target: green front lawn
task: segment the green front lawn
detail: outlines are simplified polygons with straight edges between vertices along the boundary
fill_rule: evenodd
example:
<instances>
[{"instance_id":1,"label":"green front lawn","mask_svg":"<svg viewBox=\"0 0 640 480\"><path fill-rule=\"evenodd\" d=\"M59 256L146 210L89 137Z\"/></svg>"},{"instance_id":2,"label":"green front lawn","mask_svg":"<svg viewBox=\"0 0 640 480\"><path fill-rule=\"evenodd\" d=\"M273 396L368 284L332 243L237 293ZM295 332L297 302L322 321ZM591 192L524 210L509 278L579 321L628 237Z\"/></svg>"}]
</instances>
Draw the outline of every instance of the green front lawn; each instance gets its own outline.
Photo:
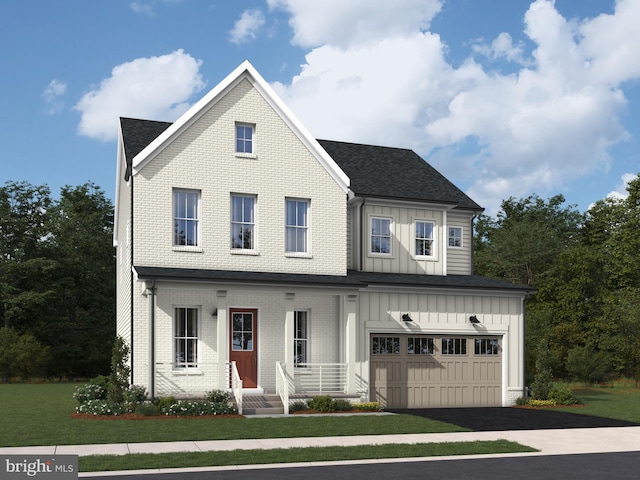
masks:
<instances>
[{"instance_id":1,"label":"green front lawn","mask_svg":"<svg viewBox=\"0 0 640 480\"><path fill-rule=\"evenodd\" d=\"M589 387L573 386L574 395L579 399L581 406L567 408L558 407L560 410L572 413L589 415L622 420L638 423L640 423L640 389L636 388L633 383L627 382L616 382L615 384L604 387Z\"/></svg>"},{"instance_id":2,"label":"green front lawn","mask_svg":"<svg viewBox=\"0 0 640 480\"><path fill-rule=\"evenodd\" d=\"M0 384L0 403L3 411L0 417L0 447L18 446L123 443L240 439L249 438L274 438L418 433L451 432L465 430L449 424L410 416L372 416L364 415L317 417L292 416L281 418L184 418L165 417L160 419L126 420L116 419L102 420L71 418L77 402L71 397L77 384Z\"/></svg>"},{"instance_id":3,"label":"green front lawn","mask_svg":"<svg viewBox=\"0 0 640 480\"><path fill-rule=\"evenodd\" d=\"M164 454L133 454L121 456L91 456L79 458L80 471L87 472L132 470L137 469L159 469L216 466L245 465L360 460L388 458L409 458L435 456L535 452L535 449L504 440L488 441L437 443L401 445L373 445L353 447L323 447L257 450L244 450L209 452L188 452Z\"/></svg>"}]
</instances>

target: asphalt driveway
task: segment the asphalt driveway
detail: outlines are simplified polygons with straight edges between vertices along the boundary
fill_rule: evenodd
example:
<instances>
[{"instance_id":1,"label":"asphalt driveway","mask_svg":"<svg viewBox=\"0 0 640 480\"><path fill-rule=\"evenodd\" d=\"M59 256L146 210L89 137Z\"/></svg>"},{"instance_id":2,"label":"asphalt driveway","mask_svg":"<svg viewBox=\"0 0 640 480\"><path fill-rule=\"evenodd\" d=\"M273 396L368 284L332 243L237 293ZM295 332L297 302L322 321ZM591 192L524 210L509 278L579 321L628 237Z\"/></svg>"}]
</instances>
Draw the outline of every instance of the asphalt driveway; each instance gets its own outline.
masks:
<instances>
[{"instance_id":1,"label":"asphalt driveway","mask_svg":"<svg viewBox=\"0 0 640 480\"><path fill-rule=\"evenodd\" d=\"M551 429L586 428L636 426L640 425L637 423L547 409L541 409L493 407L486 407L482 408L443 408L421 409L395 409L386 411L397 413L419 416L452 424L475 431L539 430Z\"/></svg>"}]
</instances>

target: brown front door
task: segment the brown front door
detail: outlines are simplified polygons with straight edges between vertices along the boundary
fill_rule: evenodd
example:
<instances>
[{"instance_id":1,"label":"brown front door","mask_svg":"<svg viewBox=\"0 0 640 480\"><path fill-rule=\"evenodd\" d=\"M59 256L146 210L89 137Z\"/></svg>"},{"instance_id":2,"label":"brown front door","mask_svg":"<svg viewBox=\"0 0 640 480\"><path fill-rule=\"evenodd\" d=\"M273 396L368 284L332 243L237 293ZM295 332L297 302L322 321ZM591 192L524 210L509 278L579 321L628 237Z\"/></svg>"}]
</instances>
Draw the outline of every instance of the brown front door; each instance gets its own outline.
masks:
<instances>
[{"instance_id":1,"label":"brown front door","mask_svg":"<svg viewBox=\"0 0 640 480\"><path fill-rule=\"evenodd\" d=\"M257 309L230 309L231 338L230 353L230 361L235 361L237 366L240 377L243 381L243 388L257 388L257 380Z\"/></svg>"}]
</instances>

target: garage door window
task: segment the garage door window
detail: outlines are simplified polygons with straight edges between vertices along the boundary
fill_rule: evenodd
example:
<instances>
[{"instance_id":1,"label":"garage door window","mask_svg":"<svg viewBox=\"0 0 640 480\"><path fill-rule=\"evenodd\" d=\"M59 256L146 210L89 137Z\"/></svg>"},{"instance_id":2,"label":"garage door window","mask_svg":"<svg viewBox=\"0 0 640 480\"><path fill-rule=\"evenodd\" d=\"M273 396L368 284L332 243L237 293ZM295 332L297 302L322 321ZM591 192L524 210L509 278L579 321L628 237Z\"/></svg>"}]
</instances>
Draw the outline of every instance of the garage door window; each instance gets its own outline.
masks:
<instances>
[{"instance_id":1,"label":"garage door window","mask_svg":"<svg viewBox=\"0 0 640 480\"><path fill-rule=\"evenodd\" d=\"M442 338L442 355L467 355L467 344L465 338Z\"/></svg>"},{"instance_id":2,"label":"garage door window","mask_svg":"<svg viewBox=\"0 0 640 480\"><path fill-rule=\"evenodd\" d=\"M409 337L407 347L407 354L412 355L432 355L434 352L434 339L426 337Z\"/></svg>"},{"instance_id":3,"label":"garage door window","mask_svg":"<svg viewBox=\"0 0 640 480\"><path fill-rule=\"evenodd\" d=\"M475 339L475 355L499 355L499 350L498 339L483 338Z\"/></svg>"},{"instance_id":4,"label":"garage door window","mask_svg":"<svg viewBox=\"0 0 640 480\"><path fill-rule=\"evenodd\" d=\"M382 355L400 355L400 341L399 337L372 337L372 353Z\"/></svg>"}]
</instances>

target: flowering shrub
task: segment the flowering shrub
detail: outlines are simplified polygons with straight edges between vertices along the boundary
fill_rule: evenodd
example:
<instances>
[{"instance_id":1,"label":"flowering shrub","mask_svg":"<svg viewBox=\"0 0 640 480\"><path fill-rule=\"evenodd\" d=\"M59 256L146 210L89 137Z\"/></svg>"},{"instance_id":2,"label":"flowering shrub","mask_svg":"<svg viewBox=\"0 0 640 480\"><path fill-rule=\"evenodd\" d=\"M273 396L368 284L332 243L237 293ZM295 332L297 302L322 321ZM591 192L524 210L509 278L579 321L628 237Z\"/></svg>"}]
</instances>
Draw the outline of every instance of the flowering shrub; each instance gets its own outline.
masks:
<instances>
[{"instance_id":1,"label":"flowering shrub","mask_svg":"<svg viewBox=\"0 0 640 480\"><path fill-rule=\"evenodd\" d=\"M147 395L145 387L134 385L130 385L123 393L123 401L125 410L129 412L134 412L139 404L145 402Z\"/></svg>"},{"instance_id":2,"label":"flowering shrub","mask_svg":"<svg viewBox=\"0 0 640 480\"><path fill-rule=\"evenodd\" d=\"M379 402L364 402L362 403L356 403L352 404L352 408L356 410L365 411L377 412L381 410Z\"/></svg>"},{"instance_id":3,"label":"flowering shrub","mask_svg":"<svg viewBox=\"0 0 640 480\"><path fill-rule=\"evenodd\" d=\"M124 413L123 405L116 403L114 403L104 399L93 399L85 402L76 407L76 412L81 414L102 415L118 415Z\"/></svg>"},{"instance_id":4,"label":"flowering shrub","mask_svg":"<svg viewBox=\"0 0 640 480\"><path fill-rule=\"evenodd\" d=\"M76 392L73 394L73 398L77 400L80 405L92 400L101 400L106 398L106 390L98 385L90 384L86 384L81 386L76 387Z\"/></svg>"},{"instance_id":5,"label":"flowering shrub","mask_svg":"<svg viewBox=\"0 0 640 480\"><path fill-rule=\"evenodd\" d=\"M189 416L216 415L233 414L237 414L237 409L225 402L211 402L207 400L185 400L183 401L179 401L163 408L162 412L166 415Z\"/></svg>"},{"instance_id":6,"label":"flowering shrub","mask_svg":"<svg viewBox=\"0 0 640 480\"><path fill-rule=\"evenodd\" d=\"M556 406L556 402L552 400L547 400L529 399L528 405L535 407Z\"/></svg>"}]
</instances>

